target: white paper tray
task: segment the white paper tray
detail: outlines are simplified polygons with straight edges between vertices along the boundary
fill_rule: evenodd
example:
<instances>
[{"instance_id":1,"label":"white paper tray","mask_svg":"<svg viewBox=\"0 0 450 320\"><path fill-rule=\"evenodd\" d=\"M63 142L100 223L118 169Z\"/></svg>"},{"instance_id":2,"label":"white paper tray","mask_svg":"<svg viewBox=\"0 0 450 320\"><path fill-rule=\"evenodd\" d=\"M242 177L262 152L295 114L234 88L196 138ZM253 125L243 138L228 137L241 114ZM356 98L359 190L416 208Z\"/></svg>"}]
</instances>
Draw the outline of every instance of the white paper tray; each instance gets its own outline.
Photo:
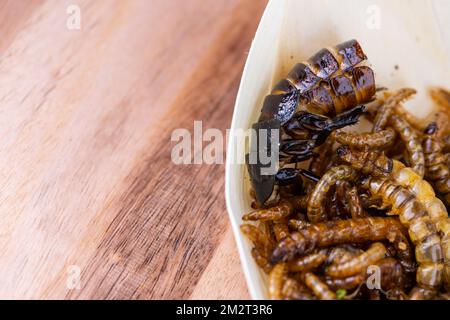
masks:
<instances>
[{"instance_id":1,"label":"white paper tray","mask_svg":"<svg viewBox=\"0 0 450 320\"><path fill-rule=\"evenodd\" d=\"M248 129L257 118L264 98L276 81L284 77L295 63L305 60L321 48L334 45L353 38L358 40L366 53L375 71L377 84L393 89L408 86L416 88L419 94L406 105L418 116L425 116L432 106L426 92L428 86L450 86L450 61L449 57L450 43L450 1L442 0L431 1L415 0L390 0L382 1L346 0L332 1L272 0L268 4L257 31L246 63L236 101L231 128L232 133L239 129ZM244 179L246 167L230 160L236 157L236 141L230 139L227 153L226 176L226 203L250 294L253 299L267 299L267 277L256 265L250 253L251 245L240 232L241 216L251 210L248 192L248 182Z\"/></svg>"}]
</instances>

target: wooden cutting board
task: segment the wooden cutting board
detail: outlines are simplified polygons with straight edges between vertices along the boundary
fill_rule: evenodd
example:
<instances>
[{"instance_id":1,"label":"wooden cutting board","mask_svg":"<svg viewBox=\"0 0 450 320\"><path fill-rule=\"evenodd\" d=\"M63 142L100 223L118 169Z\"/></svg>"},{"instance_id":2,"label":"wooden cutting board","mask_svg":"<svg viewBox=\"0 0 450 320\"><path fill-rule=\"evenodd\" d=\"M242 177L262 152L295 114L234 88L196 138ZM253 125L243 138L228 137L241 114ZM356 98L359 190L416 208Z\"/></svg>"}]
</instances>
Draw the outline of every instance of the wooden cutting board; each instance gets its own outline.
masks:
<instances>
[{"instance_id":1,"label":"wooden cutting board","mask_svg":"<svg viewBox=\"0 0 450 320\"><path fill-rule=\"evenodd\" d=\"M36 0L23 1L1 0L0 5L0 258L0 298L66 299L249 298L224 205L224 165L174 165L171 161L171 133L176 128L193 129L193 120L203 120L203 128L226 129L230 123L236 93L246 55L266 1L258 0L171 1L157 0L77 0L81 16L80 30L67 28L67 22L74 12L67 9L74 1Z\"/></svg>"}]
</instances>

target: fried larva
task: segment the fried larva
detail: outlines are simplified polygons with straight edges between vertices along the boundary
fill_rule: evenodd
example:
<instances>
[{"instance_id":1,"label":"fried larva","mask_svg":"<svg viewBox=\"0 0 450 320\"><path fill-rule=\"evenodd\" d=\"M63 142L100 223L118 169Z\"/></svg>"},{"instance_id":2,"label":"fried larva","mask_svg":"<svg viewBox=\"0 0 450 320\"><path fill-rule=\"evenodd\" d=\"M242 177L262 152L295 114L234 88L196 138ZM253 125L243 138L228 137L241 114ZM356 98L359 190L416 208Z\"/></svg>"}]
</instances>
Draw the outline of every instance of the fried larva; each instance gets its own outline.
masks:
<instances>
[{"instance_id":1,"label":"fried larva","mask_svg":"<svg viewBox=\"0 0 450 320\"><path fill-rule=\"evenodd\" d=\"M286 237L290 233L289 231L288 224L285 222L280 222L278 223L274 223L273 228L273 230L276 240L279 241Z\"/></svg>"},{"instance_id":2,"label":"fried larva","mask_svg":"<svg viewBox=\"0 0 450 320\"><path fill-rule=\"evenodd\" d=\"M413 171L397 161L394 161L394 168L392 176L396 182L403 187L411 191L417 198L423 206L435 227L440 234L440 239L444 263L444 270L443 277L446 288L450 289L450 220L446 209L442 201L437 198L430 184L424 180Z\"/></svg>"},{"instance_id":3,"label":"fried larva","mask_svg":"<svg viewBox=\"0 0 450 320\"><path fill-rule=\"evenodd\" d=\"M279 204L273 207L266 209L260 209L247 214L241 218L245 221L257 221L255 220L264 221L277 220L281 220L286 218L292 214L294 209L291 203L282 199Z\"/></svg>"},{"instance_id":4,"label":"fried larva","mask_svg":"<svg viewBox=\"0 0 450 320\"><path fill-rule=\"evenodd\" d=\"M325 273L328 276L336 278L343 278L355 275L360 273L364 271L370 265L374 264L380 260L384 257L386 253L386 249L384 245L380 243L376 242L366 251L360 255L344 263L338 264L333 264L326 268Z\"/></svg>"},{"instance_id":5,"label":"fried larva","mask_svg":"<svg viewBox=\"0 0 450 320\"><path fill-rule=\"evenodd\" d=\"M368 215L364 210L358 193L357 188L353 185L348 191L346 195L347 197L347 202L348 200L350 214L353 219L360 218L368 217Z\"/></svg>"},{"instance_id":6,"label":"fried larva","mask_svg":"<svg viewBox=\"0 0 450 320\"><path fill-rule=\"evenodd\" d=\"M429 90L429 93L434 102L438 105L438 112L439 116L437 117L438 125L442 128L439 133L440 137L441 136L449 135L450 131L450 92L442 88L433 88Z\"/></svg>"},{"instance_id":7,"label":"fried larva","mask_svg":"<svg viewBox=\"0 0 450 320\"><path fill-rule=\"evenodd\" d=\"M302 284L297 280L291 278L287 278L283 285L282 292L283 298L289 300L314 300L316 299L314 295Z\"/></svg>"},{"instance_id":8,"label":"fried larva","mask_svg":"<svg viewBox=\"0 0 450 320\"><path fill-rule=\"evenodd\" d=\"M255 247L260 247L265 248L270 247L270 245L269 241L264 233L257 227L253 225L249 224L244 224L240 226L240 228L241 232L252 242Z\"/></svg>"},{"instance_id":9,"label":"fried larva","mask_svg":"<svg viewBox=\"0 0 450 320\"><path fill-rule=\"evenodd\" d=\"M337 264L341 264L349 260L362 253L363 251L359 249L357 249L347 246L335 246L337 247L330 248L328 253L328 257L326 261L326 265Z\"/></svg>"},{"instance_id":10,"label":"fried larva","mask_svg":"<svg viewBox=\"0 0 450 320\"><path fill-rule=\"evenodd\" d=\"M408 88L404 88L399 90L391 95L386 101L385 104L380 107L377 113L375 118L372 132L378 132L385 128L388 122L390 117L394 110L396 106L416 93L415 89Z\"/></svg>"},{"instance_id":11,"label":"fried larva","mask_svg":"<svg viewBox=\"0 0 450 320\"><path fill-rule=\"evenodd\" d=\"M322 264L327 258L327 250L320 250L318 251L310 254L300 258L298 258L288 263L288 268L290 271L297 272L303 272L310 271L316 268Z\"/></svg>"},{"instance_id":12,"label":"fried larva","mask_svg":"<svg viewBox=\"0 0 450 320\"><path fill-rule=\"evenodd\" d=\"M327 159L331 156L333 148L332 148L335 142L334 138L331 134L325 141L323 145L321 146L320 147L317 153L312 159L309 166L309 170L313 173L319 176L323 174L326 167L327 161Z\"/></svg>"},{"instance_id":13,"label":"fried larva","mask_svg":"<svg viewBox=\"0 0 450 320\"><path fill-rule=\"evenodd\" d=\"M405 236L405 230L397 218L389 218L371 217L365 218L331 221L329 221L313 224L301 230L292 233L277 244L271 255L271 260L274 264L280 261L290 261L296 256L301 256L313 251L316 248L320 248L343 244L354 243L364 243L370 241L375 241L388 240L395 244L399 256L407 268L411 268L412 262L412 253L408 241Z\"/></svg>"},{"instance_id":14,"label":"fried larva","mask_svg":"<svg viewBox=\"0 0 450 320\"><path fill-rule=\"evenodd\" d=\"M311 272L308 272L304 274L304 281L306 285L310 288L319 299L324 300L335 300L336 298L336 294L328 288L328 286L322 281L316 275Z\"/></svg>"},{"instance_id":15,"label":"fried larva","mask_svg":"<svg viewBox=\"0 0 450 320\"><path fill-rule=\"evenodd\" d=\"M266 253L260 248L258 247L254 247L251 252L252 256L257 264L264 272L268 274L272 269L272 265L269 260Z\"/></svg>"},{"instance_id":16,"label":"fried larva","mask_svg":"<svg viewBox=\"0 0 450 320\"><path fill-rule=\"evenodd\" d=\"M411 168L415 171L422 177L424 176L425 168L425 163L423 150L420 138L417 134L415 130L403 119L394 113L390 118L390 123L399 135L400 139L404 142L407 152L408 162Z\"/></svg>"},{"instance_id":17,"label":"fried larva","mask_svg":"<svg viewBox=\"0 0 450 320\"><path fill-rule=\"evenodd\" d=\"M444 265L440 238L438 232L429 215L425 207L416 197L412 192L388 179L380 177L371 177L362 182L363 187L370 191L372 195L381 197L385 203L391 205L390 214L399 215L401 223L408 228L410 239L414 243L416 260L419 265L416 276L418 286L411 294L411 298L416 298L416 292L422 292L426 298L432 298L436 293L442 281Z\"/></svg>"},{"instance_id":18,"label":"fried larva","mask_svg":"<svg viewBox=\"0 0 450 320\"><path fill-rule=\"evenodd\" d=\"M403 290L405 282L405 275L404 270L400 262L392 257L387 257L377 262L375 265L379 267L380 271L381 289L385 291L389 291L391 290L398 289Z\"/></svg>"},{"instance_id":19,"label":"fried larva","mask_svg":"<svg viewBox=\"0 0 450 320\"><path fill-rule=\"evenodd\" d=\"M437 135L438 131L437 124L432 122L425 130L422 144L425 156L425 176L433 185L441 195L446 205L450 207L450 170L446 162L446 159L443 153L443 146L441 141Z\"/></svg>"},{"instance_id":20,"label":"fried larva","mask_svg":"<svg viewBox=\"0 0 450 320\"><path fill-rule=\"evenodd\" d=\"M286 279L287 273L287 267L285 263L277 263L270 272L269 277L269 293L270 299L275 300L280 300L283 298L282 291L285 279Z\"/></svg>"},{"instance_id":21,"label":"fried larva","mask_svg":"<svg viewBox=\"0 0 450 320\"><path fill-rule=\"evenodd\" d=\"M380 282L380 289L387 293L386 294L388 299L399 299L402 294L404 297L403 291L405 283L405 276L403 268L400 262L394 258L388 257L380 260L372 265L379 268ZM330 289L335 291L339 289L352 290L363 284L371 274L365 271L363 272L343 278L326 277L326 282Z\"/></svg>"},{"instance_id":22,"label":"fried larva","mask_svg":"<svg viewBox=\"0 0 450 320\"><path fill-rule=\"evenodd\" d=\"M327 277L325 281L329 288L335 291L339 290L340 289L348 290L352 290L356 288L362 284L364 282L365 278L363 274L361 274L363 273L344 278L335 278Z\"/></svg>"},{"instance_id":23,"label":"fried larva","mask_svg":"<svg viewBox=\"0 0 450 320\"><path fill-rule=\"evenodd\" d=\"M396 132L392 128L388 128L377 132L357 133L351 133L340 130L335 131L333 135L334 139L338 142L344 145L347 145L352 148L361 149L365 150L368 149L380 148L384 148L393 144L396 138Z\"/></svg>"},{"instance_id":24,"label":"fried larva","mask_svg":"<svg viewBox=\"0 0 450 320\"><path fill-rule=\"evenodd\" d=\"M317 184L312 192L308 202L307 212L308 218L310 222L314 223L326 220L325 212L324 207L324 200L328 192L333 185L339 180L343 180L354 179L356 175L355 171L350 167L341 165L343 166L338 166L331 169L325 173Z\"/></svg>"},{"instance_id":25,"label":"fried larva","mask_svg":"<svg viewBox=\"0 0 450 320\"><path fill-rule=\"evenodd\" d=\"M366 151L352 150L347 146L341 146L337 149L337 153L340 160L365 174L371 174L377 176L385 176L391 173L393 169L393 161L385 156L383 152L377 151Z\"/></svg>"},{"instance_id":26,"label":"fried larva","mask_svg":"<svg viewBox=\"0 0 450 320\"><path fill-rule=\"evenodd\" d=\"M296 230L300 230L305 228L312 224L304 220L295 219L291 219L288 224L291 229Z\"/></svg>"}]
</instances>

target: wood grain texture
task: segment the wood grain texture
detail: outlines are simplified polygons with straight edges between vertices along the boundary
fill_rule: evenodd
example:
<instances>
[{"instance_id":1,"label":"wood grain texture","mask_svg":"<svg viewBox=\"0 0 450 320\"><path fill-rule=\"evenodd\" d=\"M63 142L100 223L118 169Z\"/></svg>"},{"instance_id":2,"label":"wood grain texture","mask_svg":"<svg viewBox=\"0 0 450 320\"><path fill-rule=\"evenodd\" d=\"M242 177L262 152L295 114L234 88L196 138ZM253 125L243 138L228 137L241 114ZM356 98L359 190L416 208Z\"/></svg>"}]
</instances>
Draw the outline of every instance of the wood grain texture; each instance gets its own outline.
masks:
<instances>
[{"instance_id":1,"label":"wood grain texture","mask_svg":"<svg viewBox=\"0 0 450 320\"><path fill-rule=\"evenodd\" d=\"M205 0L174 1L152 0L129 0L77 1L82 13L81 30L68 30L66 8L72 1L49 0L3 1L0 6L0 134L0 298L65 299L248 298L224 203L224 165L201 165L177 166L171 163L171 132L176 128L193 129L193 120L203 120L203 128L226 129L230 123L234 101L247 51L266 2L259 0L216 0L205 5ZM80 288L69 289L72 266L80 267Z\"/></svg>"}]
</instances>

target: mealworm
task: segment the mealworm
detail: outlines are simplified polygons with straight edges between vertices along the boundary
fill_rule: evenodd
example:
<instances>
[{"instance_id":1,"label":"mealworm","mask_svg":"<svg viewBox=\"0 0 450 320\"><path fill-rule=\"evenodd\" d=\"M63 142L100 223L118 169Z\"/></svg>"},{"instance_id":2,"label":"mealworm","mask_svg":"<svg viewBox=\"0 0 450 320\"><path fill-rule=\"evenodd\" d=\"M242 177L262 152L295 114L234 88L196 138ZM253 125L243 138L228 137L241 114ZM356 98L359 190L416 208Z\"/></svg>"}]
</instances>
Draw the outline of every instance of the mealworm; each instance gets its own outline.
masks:
<instances>
[{"instance_id":1,"label":"mealworm","mask_svg":"<svg viewBox=\"0 0 450 320\"><path fill-rule=\"evenodd\" d=\"M408 228L410 239L414 243L416 260L419 265L416 275L418 288L412 291L411 297L415 297L415 291L424 289L427 293L427 297L431 297L435 295L442 281L443 271L444 266L443 261L441 245L441 240L438 234L435 226L431 220L424 205L420 202L412 192L388 179L379 177L369 177L362 182L362 187L370 191L372 195L381 197L385 203L391 204L391 208L389 214L399 215L400 221Z\"/></svg>"},{"instance_id":2,"label":"mealworm","mask_svg":"<svg viewBox=\"0 0 450 320\"><path fill-rule=\"evenodd\" d=\"M273 231L277 241L279 241L286 237L288 234L289 236L289 231L288 224L285 222L278 222L280 223L275 223L273 226Z\"/></svg>"},{"instance_id":3,"label":"mealworm","mask_svg":"<svg viewBox=\"0 0 450 320\"><path fill-rule=\"evenodd\" d=\"M398 104L407 99L411 96L416 93L416 90L409 88L405 88L394 92L378 110L377 114L376 114L373 127L372 132L378 132L385 128L392 113L394 109Z\"/></svg>"},{"instance_id":4,"label":"mealworm","mask_svg":"<svg viewBox=\"0 0 450 320\"><path fill-rule=\"evenodd\" d=\"M310 272L308 272L304 274L304 281L307 286L308 287L312 290L317 297L322 300L335 300L336 298L336 294L328 288L328 286L322 281L317 276Z\"/></svg>"},{"instance_id":5,"label":"mealworm","mask_svg":"<svg viewBox=\"0 0 450 320\"><path fill-rule=\"evenodd\" d=\"M281 200L278 205L272 207L267 209L262 209L254 211L244 215L242 218L243 221L257 221L255 220L264 221L273 221L285 219L293 213L294 209L291 203L285 200Z\"/></svg>"},{"instance_id":6,"label":"mealworm","mask_svg":"<svg viewBox=\"0 0 450 320\"><path fill-rule=\"evenodd\" d=\"M350 214L353 219L366 217L369 215L364 211L356 186L352 186L348 191L346 195L349 206L349 208Z\"/></svg>"},{"instance_id":7,"label":"mealworm","mask_svg":"<svg viewBox=\"0 0 450 320\"><path fill-rule=\"evenodd\" d=\"M442 88L432 88L429 93L434 102L439 106L438 110L439 116L435 119L439 121L438 126L443 129L439 131L439 135L442 136L448 135L450 130L450 92Z\"/></svg>"},{"instance_id":8,"label":"mealworm","mask_svg":"<svg viewBox=\"0 0 450 320\"><path fill-rule=\"evenodd\" d=\"M387 128L387 129L376 132L355 133L351 133L340 130L335 131L333 134L334 139L338 142L344 145L347 145L352 148L361 149L369 149L380 148L384 148L393 144L396 138L396 133L392 128Z\"/></svg>"},{"instance_id":9,"label":"mealworm","mask_svg":"<svg viewBox=\"0 0 450 320\"><path fill-rule=\"evenodd\" d=\"M394 218L371 217L365 218L331 221L327 221L319 223L313 224L301 230L292 233L277 244L271 255L271 262L276 263L280 261L291 261L296 255L301 256L313 251L316 248L328 247L334 245L353 243L364 243L370 241L375 241L388 240L395 244L400 259L407 269L412 267L412 252L404 233L404 228L398 220Z\"/></svg>"},{"instance_id":10,"label":"mealworm","mask_svg":"<svg viewBox=\"0 0 450 320\"><path fill-rule=\"evenodd\" d=\"M312 225L308 222L303 220L295 219L290 219L288 225L289 223L289 227L294 230L300 230L309 226L310 225Z\"/></svg>"},{"instance_id":11,"label":"mealworm","mask_svg":"<svg viewBox=\"0 0 450 320\"><path fill-rule=\"evenodd\" d=\"M314 189L309 198L307 210L307 213L309 221L314 223L322 221L326 218L324 210L324 200L326 197L327 193L334 184L339 180L350 180L356 178L356 172L350 167L341 165L333 168L326 172L319 181L316 185Z\"/></svg>"},{"instance_id":12,"label":"mealworm","mask_svg":"<svg viewBox=\"0 0 450 320\"><path fill-rule=\"evenodd\" d=\"M343 278L355 275L364 271L368 266L373 264L380 260L384 257L386 253L386 249L384 245L380 243L374 243L368 250L364 252L360 255L344 263L340 264L334 264L326 268L325 274L331 277L339 278Z\"/></svg>"},{"instance_id":13,"label":"mealworm","mask_svg":"<svg viewBox=\"0 0 450 320\"><path fill-rule=\"evenodd\" d=\"M284 299L291 300L314 300L316 299L313 294L311 294L307 288L297 280L291 278L287 278L284 283L282 290L282 294L284 298Z\"/></svg>"},{"instance_id":14,"label":"mealworm","mask_svg":"<svg viewBox=\"0 0 450 320\"><path fill-rule=\"evenodd\" d=\"M317 252L316 252L289 262L288 265L288 269L293 272L303 272L310 271L320 266L327 258L327 250L321 250Z\"/></svg>"},{"instance_id":15,"label":"mealworm","mask_svg":"<svg viewBox=\"0 0 450 320\"><path fill-rule=\"evenodd\" d=\"M285 263L279 263L274 266L270 272L269 277L269 293L270 299L275 300L281 300L283 297L282 293L282 289L284 284L285 278L287 274L287 268Z\"/></svg>"},{"instance_id":16,"label":"mealworm","mask_svg":"<svg viewBox=\"0 0 450 320\"><path fill-rule=\"evenodd\" d=\"M325 281L329 288L335 291L341 289L350 290L354 289L359 286L364 282L365 278L362 273L348 277L344 278L335 278L327 277Z\"/></svg>"},{"instance_id":17,"label":"mealworm","mask_svg":"<svg viewBox=\"0 0 450 320\"><path fill-rule=\"evenodd\" d=\"M337 150L337 154L340 160L365 174L370 174L376 176L385 176L389 174L393 169L393 163L392 159L386 157L382 152L376 151L366 151L352 150L347 146L340 146Z\"/></svg>"},{"instance_id":18,"label":"mealworm","mask_svg":"<svg viewBox=\"0 0 450 320\"><path fill-rule=\"evenodd\" d=\"M263 232L257 227L253 225L248 224L244 224L240 226L240 228L241 232L252 242L255 247L261 247L266 248L270 246L269 241Z\"/></svg>"},{"instance_id":19,"label":"mealworm","mask_svg":"<svg viewBox=\"0 0 450 320\"><path fill-rule=\"evenodd\" d=\"M332 148L334 144L335 140L334 140L333 136L330 135L320 147L318 150L317 154L313 157L310 163L309 168L310 171L318 176L321 176L324 172L325 167L327 163L327 161L332 153Z\"/></svg>"},{"instance_id":20,"label":"mealworm","mask_svg":"<svg viewBox=\"0 0 450 320\"><path fill-rule=\"evenodd\" d=\"M437 124L432 122L425 130L422 143L425 157L425 176L442 196L444 201L447 206L450 206L450 171L443 153L443 146L437 135L438 131Z\"/></svg>"},{"instance_id":21,"label":"mealworm","mask_svg":"<svg viewBox=\"0 0 450 320\"><path fill-rule=\"evenodd\" d=\"M391 257L387 257L377 262L378 263L374 264L380 268L380 284L381 288L385 291L396 289L403 289L405 280L405 276L403 267L399 261Z\"/></svg>"},{"instance_id":22,"label":"mealworm","mask_svg":"<svg viewBox=\"0 0 450 320\"><path fill-rule=\"evenodd\" d=\"M402 187L406 188L416 196L418 200L425 209L433 224L440 233L440 241L444 262L443 278L447 290L450 290L450 220L446 209L442 201L436 197L433 189L429 183L424 180L412 170L406 167L401 163L397 161L394 161L394 169L391 177Z\"/></svg>"},{"instance_id":23,"label":"mealworm","mask_svg":"<svg viewBox=\"0 0 450 320\"><path fill-rule=\"evenodd\" d=\"M251 251L252 256L257 264L264 272L268 274L271 272L272 268L273 267L268 258L266 254L260 248L256 247L253 247Z\"/></svg>"},{"instance_id":24,"label":"mealworm","mask_svg":"<svg viewBox=\"0 0 450 320\"><path fill-rule=\"evenodd\" d=\"M329 249L328 257L326 261L327 266L328 265L335 264L340 264L345 262L362 253L362 250L347 246L338 246Z\"/></svg>"},{"instance_id":25,"label":"mealworm","mask_svg":"<svg viewBox=\"0 0 450 320\"><path fill-rule=\"evenodd\" d=\"M390 123L397 132L404 143L407 151L408 162L412 169L418 173L422 177L424 176L425 168L425 162L423 150L421 142L419 137L412 127L404 120L397 115L393 114L390 118Z\"/></svg>"}]
</instances>

